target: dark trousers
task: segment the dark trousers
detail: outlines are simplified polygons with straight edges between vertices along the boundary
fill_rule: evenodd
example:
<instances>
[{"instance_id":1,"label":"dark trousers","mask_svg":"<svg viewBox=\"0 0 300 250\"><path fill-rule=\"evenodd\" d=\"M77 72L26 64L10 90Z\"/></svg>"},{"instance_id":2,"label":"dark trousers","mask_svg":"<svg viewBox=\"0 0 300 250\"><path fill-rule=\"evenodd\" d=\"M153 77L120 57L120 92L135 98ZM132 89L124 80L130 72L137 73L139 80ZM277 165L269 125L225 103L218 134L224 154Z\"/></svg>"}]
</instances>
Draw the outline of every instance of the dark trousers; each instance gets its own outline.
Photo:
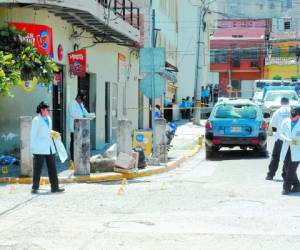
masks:
<instances>
[{"instance_id":1,"label":"dark trousers","mask_svg":"<svg viewBox=\"0 0 300 250\"><path fill-rule=\"evenodd\" d=\"M269 169L268 176L273 177L275 176L276 172L277 171L279 166L280 156L281 151L283 142L281 141L283 140L276 140L276 142L275 142L272 154L272 157L269 165Z\"/></svg>"},{"instance_id":2,"label":"dark trousers","mask_svg":"<svg viewBox=\"0 0 300 250\"><path fill-rule=\"evenodd\" d=\"M39 187L41 174L44 162L45 159L46 161L47 168L48 170L48 174L51 186L51 189L57 189L58 187L58 181L57 172L55 164L55 159L54 155L50 154L52 155L34 155L33 162L33 184L32 189L33 189L37 190Z\"/></svg>"},{"instance_id":3,"label":"dark trousers","mask_svg":"<svg viewBox=\"0 0 300 250\"><path fill-rule=\"evenodd\" d=\"M284 166L283 166L285 174L284 179L283 189L291 191L290 190L293 185L294 186L298 186L299 184L299 180L297 174L297 170L299 163L300 162L293 162L292 163L290 147L285 158L284 162Z\"/></svg>"},{"instance_id":4,"label":"dark trousers","mask_svg":"<svg viewBox=\"0 0 300 250\"><path fill-rule=\"evenodd\" d=\"M181 109L181 111L182 119L186 119L186 109Z\"/></svg>"},{"instance_id":5,"label":"dark trousers","mask_svg":"<svg viewBox=\"0 0 300 250\"><path fill-rule=\"evenodd\" d=\"M71 160L74 161L74 133L71 133L70 136L70 140L71 138L70 143L70 150Z\"/></svg>"},{"instance_id":6,"label":"dark trousers","mask_svg":"<svg viewBox=\"0 0 300 250\"><path fill-rule=\"evenodd\" d=\"M186 119L190 119L191 117L191 110L190 109L186 109Z\"/></svg>"}]
</instances>

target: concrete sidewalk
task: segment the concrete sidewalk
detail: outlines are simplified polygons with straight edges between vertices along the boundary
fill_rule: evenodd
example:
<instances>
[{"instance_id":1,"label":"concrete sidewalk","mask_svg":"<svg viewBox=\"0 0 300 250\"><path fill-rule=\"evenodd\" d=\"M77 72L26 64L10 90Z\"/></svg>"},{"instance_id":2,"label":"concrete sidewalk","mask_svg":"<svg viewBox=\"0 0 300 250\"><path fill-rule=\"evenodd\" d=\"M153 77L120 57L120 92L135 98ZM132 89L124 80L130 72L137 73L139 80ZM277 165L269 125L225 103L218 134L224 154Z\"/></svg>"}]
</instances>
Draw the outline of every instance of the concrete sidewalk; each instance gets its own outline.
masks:
<instances>
[{"instance_id":1,"label":"concrete sidewalk","mask_svg":"<svg viewBox=\"0 0 300 250\"><path fill-rule=\"evenodd\" d=\"M178 126L175 137L172 142L172 147L169 152L169 162L166 164L158 166L147 166L147 168L130 174L121 174L112 172L106 173L94 173L89 176L75 176L74 171L68 169L68 162L64 164L58 164L57 168L59 177L61 183L88 182L111 181L111 180L130 179L158 174L170 171L179 166L182 162L196 154L202 146L199 143L199 137L204 135L204 126L196 126L191 123L192 122L182 121L177 122ZM0 170L0 183L11 183L30 184L32 180L31 178L23 178L19 177L20 173L20 166L12 166L7 174L2 174ZM41 181L41 185L49 183L46 166L45 168L44 166Z\"/></svg>"}]
</instances>

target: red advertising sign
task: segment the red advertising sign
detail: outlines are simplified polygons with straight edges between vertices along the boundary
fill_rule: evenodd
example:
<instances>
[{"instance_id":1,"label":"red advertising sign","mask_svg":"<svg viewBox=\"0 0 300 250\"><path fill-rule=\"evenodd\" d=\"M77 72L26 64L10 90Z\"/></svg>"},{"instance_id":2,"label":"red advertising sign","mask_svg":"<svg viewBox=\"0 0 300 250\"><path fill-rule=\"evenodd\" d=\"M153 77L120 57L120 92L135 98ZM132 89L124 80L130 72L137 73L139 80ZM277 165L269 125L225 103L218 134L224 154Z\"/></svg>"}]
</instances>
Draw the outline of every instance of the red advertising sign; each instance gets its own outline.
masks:
<instances>
[{"instance_id":1,"label":"red advertising sign","mask_svg":"<svg viewBox=\"0 0 300 250\"><path fill-rule=\"evenodd\" d=\"M53 46L53 37L52 30L50 27L43 25L34 24L26 23L20 23L12 22L8 25L14 26L19 30L23 30L28 34L26 37L22 37L22 39L33 44L35 48L36 48L38 53L42 54L46 54L50 56L52 58L54 57Z\"/></svg>"},{"instance_id":2,"label":"red advertising sign","mask_svg":"<svg viewBox=\"0 0 300 250\"><path fill-rule=\"evenodd\" d=\"M81 49L83 50L76 51L69 53L68 52L68 57L70 68L73 74L75 75L84 77L86 74L86 65L87 67L86 60L86 49Z\"/></svg>"}]
</instances>

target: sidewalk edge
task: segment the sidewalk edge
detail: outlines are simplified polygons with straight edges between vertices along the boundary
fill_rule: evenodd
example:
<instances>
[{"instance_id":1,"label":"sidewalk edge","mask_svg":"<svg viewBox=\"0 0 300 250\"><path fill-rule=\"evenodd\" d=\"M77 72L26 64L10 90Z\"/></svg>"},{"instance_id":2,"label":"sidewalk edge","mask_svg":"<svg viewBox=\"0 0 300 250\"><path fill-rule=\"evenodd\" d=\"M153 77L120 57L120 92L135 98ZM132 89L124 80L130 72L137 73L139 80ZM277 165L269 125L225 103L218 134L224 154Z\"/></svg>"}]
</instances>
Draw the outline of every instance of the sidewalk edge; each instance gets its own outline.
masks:
<instances>
[{"instance_id":1,"label":"sidewalk edge","mask_svg":"<svg viewBox=\"0 0 300 250\"><path fill-rule=\"evenodd\" d=\"M107 173L99 174L99 176L87 176L67 178L59 178L59 183L75 183L96 182L113 181L125 179L132 179L150 176L156 175L168 172L174 170L184 162L198 153L202 147L200 145L196 145L190 152L185 155L178 158L175 161L167 163L166 166L161 166L154 169L149 169L141 170L136 173L125 174L117 173ZM32 178L27 178L29 177L24 178L18 177L19 178L5 177L0 179L0 184L32 184ZM40 185L45 185L49 184L48 177L42 177Z\"/></svg>"}]
</instances>

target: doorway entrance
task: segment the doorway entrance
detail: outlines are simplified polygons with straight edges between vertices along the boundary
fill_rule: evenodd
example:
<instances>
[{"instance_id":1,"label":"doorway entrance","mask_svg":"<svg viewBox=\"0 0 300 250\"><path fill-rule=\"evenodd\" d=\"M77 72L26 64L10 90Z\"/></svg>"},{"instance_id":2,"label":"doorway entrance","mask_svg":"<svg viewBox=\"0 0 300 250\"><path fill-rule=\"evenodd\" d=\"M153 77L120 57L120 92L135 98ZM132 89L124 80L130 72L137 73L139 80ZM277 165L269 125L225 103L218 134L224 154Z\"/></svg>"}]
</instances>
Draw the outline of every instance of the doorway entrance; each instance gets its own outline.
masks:
<instances>
[{"instance_id":1,"label":"doorway entrance","mask_svg":"<svg viewBox=\"0 0 300 250\"><path fill-rule=\"evenodd\" d=\"M84 105L88 112L91 113L96 113L96 86L95 75L91 74L86 74L86 76L84 77L78 77L78 91L82 92L86 97L84 101ZM96 149L96 119L92 119L90 125L90 135L91 149Z\"/></svg>"},{"instance_id":2,"label":"doorway entrance","mask_svg":"<svg viewBox=\"0 0 300 250\"><path fill-rule=\"evenodd\" d=\"M66 133L65 135L66 127L65 119L66 115L65 91L64 76L64 71L62 66L59 71L55 75L55 80L53 85L52 96L52 111L53 129L58 132L61 133L62 140L65 144L66 140Z\"/></svg>"},{"instance_id":3,"label":"doorway entrance","mask_svg":"<svg viewBox=\"0 0 300 250\"><path fill-rule=\"evenodd\" d=\"M105 143L111 143L115 142L117 138L118 118L118 85L119 84L115 83L106 82L105 85Z\"/></svg>"}]
</instances>

